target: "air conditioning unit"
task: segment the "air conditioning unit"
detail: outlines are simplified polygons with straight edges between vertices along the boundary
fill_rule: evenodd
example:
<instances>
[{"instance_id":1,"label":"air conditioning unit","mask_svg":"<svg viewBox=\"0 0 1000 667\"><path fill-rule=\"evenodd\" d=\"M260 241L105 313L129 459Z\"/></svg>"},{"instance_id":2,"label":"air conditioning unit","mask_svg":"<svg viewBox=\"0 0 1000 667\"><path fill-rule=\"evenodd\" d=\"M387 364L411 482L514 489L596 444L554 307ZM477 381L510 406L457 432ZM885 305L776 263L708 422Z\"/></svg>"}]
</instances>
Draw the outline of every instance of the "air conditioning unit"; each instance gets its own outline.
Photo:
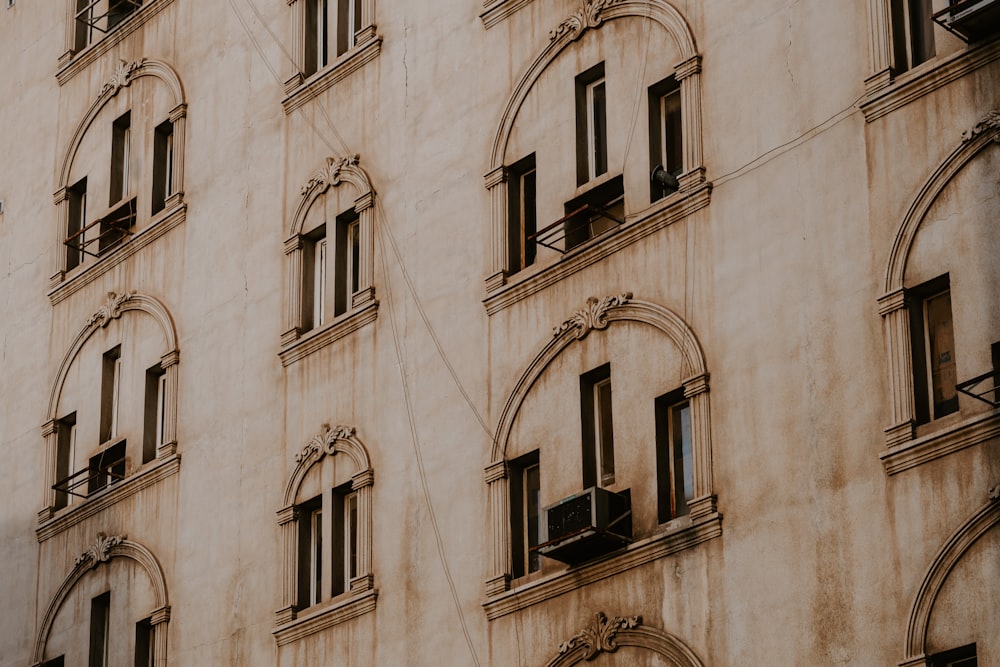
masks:
<instances>
[{"instance_id":1,"label":"air conditioning unit","mask_svg":"<svg viewBox=\"0 0 1000 667\"><path fill-rule=\"evenodd\" d=\"M629 492L617 493L598 487L592 487L543 508L542 542L539 546L539 552L544 556L570 564L577 564L619 549L632 541L632 524Z\"/></svg>"},{"instance_id":2,"label":"air conditioning unit","mask_svg":"<svg viewBox=\"0 0 1000 667\"><path fill-rule=\"evenodd\" d=\"M952 0L948 7L934 14L933 19L942 26L968 42L978 41L1000 31L1000 0Z\"/></svg>"}]
</instances>

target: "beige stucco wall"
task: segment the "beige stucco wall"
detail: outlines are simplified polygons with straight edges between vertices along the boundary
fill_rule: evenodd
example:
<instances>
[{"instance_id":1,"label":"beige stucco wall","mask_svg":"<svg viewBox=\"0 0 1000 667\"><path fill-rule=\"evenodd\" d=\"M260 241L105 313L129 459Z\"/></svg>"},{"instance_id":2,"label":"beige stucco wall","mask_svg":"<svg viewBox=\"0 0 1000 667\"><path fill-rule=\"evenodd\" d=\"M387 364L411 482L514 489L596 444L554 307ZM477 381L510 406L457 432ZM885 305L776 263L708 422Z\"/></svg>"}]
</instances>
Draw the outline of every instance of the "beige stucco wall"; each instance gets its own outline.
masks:
<instances>
[{"instance_id":1,"label":"beige stucco wall","mask_svg":"<svg viewBox=\"0 0 1000 667\"><path fill-rule=\"evenodd\" d=\"M492 272L490 196L483 179L506 100L555 27L579 6L575 0L535 0L486 29L478 1L375 1L379 55L288 114L281 108L291 41L287 3L169 1L136 31L59 84L68 3L18 3L0 11L0 200L0 284L2 504L0 511L0 665L29 665L40 624L61 583L99 533L125 536L149 549L163 569L169 600L169 665L543 665L601 610L677 636L706 664L893 665L903 659L907 624L921 584L948 537L990 501L987 490L1000 482L996 410L962 396L960 415L917 429L917 438L972 420L994 430L973 444L890 475L883 464L891 391L880 297L894 237L922 186L986 112L1000 107L1000 63L995 55L875 118L880 96L936 79L969 48L938 28L939 58L872 93L868 3L676 2L700 53L705 179L713 184L709 204L488 315L484 281ZM484 478L499 420L514 388L558 325L593 297L627 293L682 317L701 345L710 378L713 485L723 534L487 621L485 581L492 576L490 498ZM36 531L46 495L45 411L61 359L108 294L137 290L167 307L178 334L177 472L41 541ZM63 299L47 296L62 261L60 218L52 197L72 134L121 60L165 61L180 76L187 105L183 222ZM372 564L378 606L366 614L279 647L272 632L282 600L282 534L276 515L298 452L326 425L353 425L374 470ZM677 347L662 331L633 322L616 322L571 345L549 365L525 399L507 441L508 458L540 448L543 505L580 490L579 375L603 363L612 364L619 487L631 489L638 539L670 531L656 524L653 399L686 382ZM600 61L607 62L610 164L624 172L629 223L649 206L646 87L673 73L681 52L662 27L631 15L589 29L546 68L516 116L504 163L537 152L540 225L554 221L576 192L573 76ZM279 356L288 288L283 245L304 184L330 158L356 154L375 191L375 321L284 367ZM906 264L905 287L950 272L960 380L988 371L998 332L1000 144L992 143L971 159L930 207ZM77 408L81 452L95 451L101 354L120 339L129 351L132 393L122 405L131 443L141 438L141 374L165 352L163 335L146 313L129 311L92 335L71 368L54 417ZM981 665L999 664L995 526L958 561L929 617L928 653L976 641ZM152 129L174 103L160 79L145 76L124 87L97 115L72 165L69 185L84 174L103 203L111 121L131 107L139 178L150 178ZM56 616L46 657L85 650L88 599L110 587L123 638L151 608L149 584L128 559L114 558L87 575ZM552 251L509 283L513 292L566 260ZM593 664L666 664L650 652L628 647ZM331 214L353 206L355 190L340 184L324 195ZM566 566L546 559L542 573L513 583L514 588L560 577Z\"/></svg>"}]
</instances>

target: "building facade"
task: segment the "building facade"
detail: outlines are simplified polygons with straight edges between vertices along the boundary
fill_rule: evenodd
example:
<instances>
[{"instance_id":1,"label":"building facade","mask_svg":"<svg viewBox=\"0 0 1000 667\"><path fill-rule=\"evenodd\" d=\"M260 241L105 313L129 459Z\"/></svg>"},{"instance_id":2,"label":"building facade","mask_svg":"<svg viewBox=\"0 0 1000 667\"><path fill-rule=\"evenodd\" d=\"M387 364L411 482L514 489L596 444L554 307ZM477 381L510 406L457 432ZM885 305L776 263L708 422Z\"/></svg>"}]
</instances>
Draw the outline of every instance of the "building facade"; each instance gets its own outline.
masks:
<instances>
[{"instance_id":1,"label":"building facade","mask_svg":"<svg viewBox=\"0 0 1000 667\"><path fill-rule=\"evenodd\" d=\"M0 241L2 313L0 565L0 665L40 667L190 665L678 665L1000 665L1000 230L1000 2L993 0L713 1L677 0L52 0L6 0L1 8Z\"/></svg>"}]
</instances>

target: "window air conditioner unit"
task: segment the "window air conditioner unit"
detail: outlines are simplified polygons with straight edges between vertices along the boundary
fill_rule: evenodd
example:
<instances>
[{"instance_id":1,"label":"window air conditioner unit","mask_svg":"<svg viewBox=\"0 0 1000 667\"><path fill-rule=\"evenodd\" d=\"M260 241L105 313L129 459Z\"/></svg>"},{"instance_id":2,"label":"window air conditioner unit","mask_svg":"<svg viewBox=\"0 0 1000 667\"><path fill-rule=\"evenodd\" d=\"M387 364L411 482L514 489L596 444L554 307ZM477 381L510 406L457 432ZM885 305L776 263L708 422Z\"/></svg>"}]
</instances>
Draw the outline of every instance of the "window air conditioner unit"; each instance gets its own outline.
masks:
<instances>
[{"instance_id":1,"label":"window air conditioner unit","mask_svg":"<svg viewBox=\"0 0 1000 667\"><path fill-rule=\"evenodd\" d=\"M933 19L942 26L960 37L967 42L977 41L985 38L1000 31L1000 0L952 0L948 7L934 14Z\"/></svg>"},{"instance_id":2,"label":"window air conditioner unit","mask_svg":"<svg viewBox=\"0 0 1000 667\"><path fill-rule=\"evenodd\" d=\"M629 493L615 493L599 487L592 487L543 508L542 542L539 546L539 552L544 556L570 564L577 564L619 549L632 541L632 525Z\"/></svg>"}]
</instances>

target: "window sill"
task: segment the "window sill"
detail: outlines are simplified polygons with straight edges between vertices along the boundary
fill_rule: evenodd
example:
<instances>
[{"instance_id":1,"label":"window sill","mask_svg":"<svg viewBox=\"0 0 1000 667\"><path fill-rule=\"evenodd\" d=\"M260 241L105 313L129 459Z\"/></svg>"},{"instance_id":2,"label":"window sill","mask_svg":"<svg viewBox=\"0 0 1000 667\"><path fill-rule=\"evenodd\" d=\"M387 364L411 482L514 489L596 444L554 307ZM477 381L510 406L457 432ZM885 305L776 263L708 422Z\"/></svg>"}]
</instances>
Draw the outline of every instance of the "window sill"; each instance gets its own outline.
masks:
<instances>
[{"instance_id":1,"label":"window sill","mask_svg":"<svg viewBox=\"0 0 1000 667\"><path fill-rule=\"evenodd\" d=\"M165 209L153 217L148 225L135 233L114 250L90 263L67 272L60 271L50 278L52 286L47 294L52 305L56 305L95 280L136 253L141 249L163 236L186 219L186 205L182 200L180 193L176 193L177 203Z\"/></svg>"},{"instance_id":2,"label":"window sill","mask_svg":"<svg viewBox=\"0 0 1000 667\"><path fill-rule=\"evenodd\" d=\"M286 114L289 114L362 67L380 54L382 38L372 30L368 39L340 56L331 64L303 81L300 74L285 84L287 95L281 102Z\"/></svg>"},{"instance_id":3,"label":"window sill","mask_svg":"<svg viewBox=\"0 0 1000 667\"><path fill-rule=\"evenodd\" d=\"M722 532L722 516L717 511L693 520L690 516L681 518L664 525L666 532L635 542L616 554L602 560L594 561L553 574L522 583L511 590L491 597L483 604L488 620L493 620L617 574L689 548L720 536ZM516 583L523 582L526 578L519 579Z\"/></svg>"},{"instance_id":4,"label":"window sill","mask_svg":"<svg viewBox=\"0 0 1000 667\"><path fill-rule=\"evenodd\" d=\"M279 353L282 365L287 366L348 335L377 319L378 302L372 299L366 305L339 316L330 323L317 329L307 331L297 339L282 347Z\"/></svg>"},{"instance_id":5,"label":"window sill","mask_svg":"<svg viewBox=\"0 0 1000 667\"><path fill-rule=\"evenodd\" d=\"M859 105L867 123L871 122L971 72L1000 58L1000 40L995 40L939 58L933 59L899 75L887 85L868 93Z\"/></svg>"},{"instance_id":6,"label":"window sill","mask_svg":"<svg viewBox=\"0 0 1000 667\"><path fill-rule=\"evenodd\" d=\"M306 609L304 615L291 621L274 628L272 632L279 647L298 640L365 614L375 609L378 593L378 589L372 589L359 594L351 595L346 599L336 598L327 605Z\"/></svg>"},{"instance_id":7,"label":"window sill","mask_svg":"<svg viewBox=\"0 0 1000 667\"><path fill-rule=\"evenodd\" d=\"M118 44L170 4L174 0L154 0L136 10L134 14L123 21L104 37L78 52L67 51L59 60L59 67L56 74L57 81L60 86L64 85L78 73Z\"/></svg>"},{"instance_id":8,"label":"window sill","mask_svg":"<svg viewBox=\"0 0 1000 667\"><path fill-rule=\"evenodd\" d=\"M543 266L532 266L508 278L506 283L488 292L484 302L488 315L492 315L538 292L679 220L707 206L711 197L712 184L707 182L698 185L690 190L674 193L652 204L644 210L627 216L624 225L618 226L575 247L554 263Z\"/></svg>"},{"instance_id":9,"label":"window sill","mask_svg":"<svg viewBox=\"0 0 1000 667\"><path fill-rule=\"evenodd\" d=\"M155 484L161 480L172 476L178 472L180 467L180 454L173 453L147 463L135 473L125 479L67 507L56 511L53 516L51 508L45 508L39 514L39 524L35 531L38 542L44 542L50 538Z\"/></svg>"},{"instance_id":10,"label":"window sill","mask_svg":"<svg viewBox=\"0 0 1000 667\"><path fill-rule=\"evenodd\" d=\"M943 424L936 431L890 447L879 456L888 474L892 475L910 469L960 450L1000 436L1000 410L993 410L961 421ZM925 427L939 426L933 422Z\"/></svg>"},{"instance_id":11,"label":"window sill","mask_svg":"<svg viewBox=\"0 0 1000 667\"><path fill-rule=\"evenodd\" d=\"M483 10L480 16L486 29L490 28L506 19L533 0L485 0L483 4Z\"/></svg>"}]
</instances>

